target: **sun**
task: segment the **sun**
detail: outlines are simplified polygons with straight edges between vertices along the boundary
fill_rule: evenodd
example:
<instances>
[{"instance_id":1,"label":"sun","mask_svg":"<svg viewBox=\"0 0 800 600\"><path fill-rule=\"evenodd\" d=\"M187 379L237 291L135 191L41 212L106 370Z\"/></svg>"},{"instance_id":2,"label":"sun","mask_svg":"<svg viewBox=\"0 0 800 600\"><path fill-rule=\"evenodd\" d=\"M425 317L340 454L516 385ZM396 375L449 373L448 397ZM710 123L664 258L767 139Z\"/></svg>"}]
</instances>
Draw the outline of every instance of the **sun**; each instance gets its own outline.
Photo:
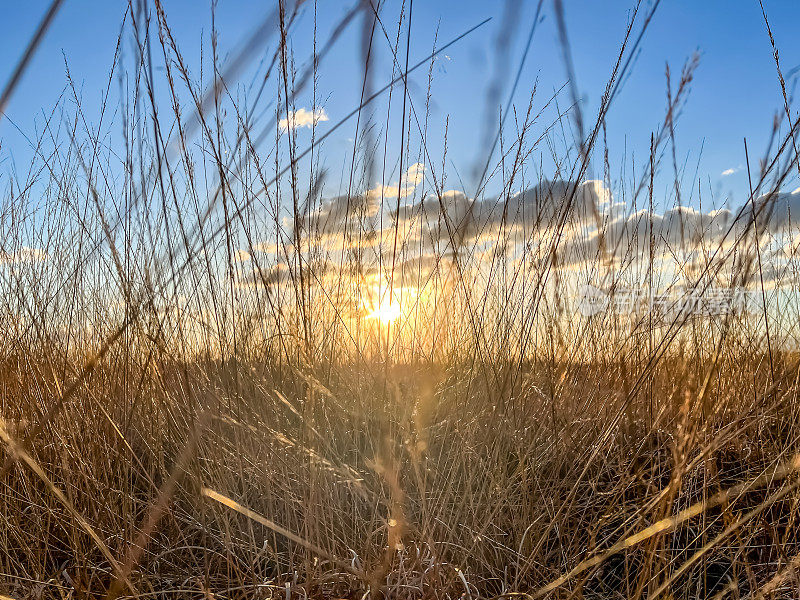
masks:
<instances>
[{"instance_id":1,"label":"sun","mask_svg":"<svg viewBox=\"0 0 800 600\"><path fill-rule=\"evenodd\" d=\"M391 292L387 284L380 282L370 287L362 301L362 305L367 313L364 319L377 321L383 324L390 324L402 318L409 318L408 302L418 297L419 293L418 289L414 287L395 287Z\"/></svg>"},{"instance_id":2,"label":"sun","mask_svg":"<svg viewBox=\"0 0 800 600\"><path fill-rule=\"evenodd\" d=\"M384 323L392 323L400 317L401 313L400 303L392 302L388 300L381 301L375 309L365 317L368 319L376 319Z\"/></svg>"}]
</instances>

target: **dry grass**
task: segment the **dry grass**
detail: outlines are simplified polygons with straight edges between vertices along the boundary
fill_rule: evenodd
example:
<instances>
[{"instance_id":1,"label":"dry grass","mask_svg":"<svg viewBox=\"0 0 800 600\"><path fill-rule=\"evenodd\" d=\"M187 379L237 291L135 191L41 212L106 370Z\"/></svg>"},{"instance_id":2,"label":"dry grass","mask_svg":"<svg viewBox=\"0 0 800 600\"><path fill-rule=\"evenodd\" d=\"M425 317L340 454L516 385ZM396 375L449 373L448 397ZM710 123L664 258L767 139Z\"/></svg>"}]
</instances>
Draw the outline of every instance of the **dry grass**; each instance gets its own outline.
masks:
<instances>
[{"instance_id":1,"label":"dry grass","mask_svg":"<svg viewBox=\"0 0 800 600\"><path fill-rule=\"evenodd\" d=\"M563 5L553 6L570 83L547 99L531 89L530 105L496 111L505 74L498 72L487 93L489 156L478 156L475 192L449 193L447 142L427 136L435 57L409 61L413 4L394 17L363 4L344 15L340 30L363 23L363 104L341 122L311 123L312 143L304 147L286 115L308 100L312 117L320 110L317 74L340 32L314 40L314 59L302 64L290 41L297 14L282 1L228 63L219 61L215 35L204 55L206 73L191 74L159 1L131 3L98 117L89 120L68 70L64 96L38 130L28 171L9 174L0 211L0 442L0 592L16 599L55 598L794 598L799 588L800 357L791 347L797 308L792 296L797 244L781 255L780 269L768 273L766 253L794 235L792 217L781 220L797 161L789 97L745 204L720 226L683 208L698 182L686 179L676 159L675 126L693 80L697 57L690 58L676 82L667 70L667 108L651 137L650 159L612 186L604 122L658 5L637 5L594 121L584 121L577 99ZM599 281L612 288L712 290L743 287L764 295L756 314L637 316L613 311L585 318L574 311L574 284ZM323 140L343 124L355 125L355 140L336 199L326 186ZM387 46L393 55L394 79L386 88L372 81L372 44ZM658 170L673 170L675 182L660 210L653 205ZM409 67L428 84L422 100L404 84ZM238 82L251 60L264 58L246 95ZM604 175L601 187L580 185L598 160ZM551 154L556 168L547 178L538 168L541 153ZM387 321L371 317L395 303L401 316ZM128 36L138 51L125 63L120 50ZM601 192L611 190L623 208L606 203ZM510 2L502 26L516 19ZM499 41L498 64L509 50Z\"/></svg>"}]
</instances>

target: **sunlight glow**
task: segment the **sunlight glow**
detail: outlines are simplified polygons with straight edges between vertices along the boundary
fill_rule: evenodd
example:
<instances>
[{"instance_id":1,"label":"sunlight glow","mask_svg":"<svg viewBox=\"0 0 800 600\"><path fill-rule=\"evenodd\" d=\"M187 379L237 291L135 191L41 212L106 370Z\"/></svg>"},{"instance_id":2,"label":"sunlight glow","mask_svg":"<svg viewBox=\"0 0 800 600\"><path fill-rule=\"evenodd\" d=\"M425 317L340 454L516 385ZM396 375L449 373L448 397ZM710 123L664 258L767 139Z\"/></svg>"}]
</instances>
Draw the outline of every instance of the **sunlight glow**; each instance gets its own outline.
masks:
<instances>
[{"instance_id":1,"label":"sunlight glow","mask_svg":"<svg viewBox=\"0 0 800 600\"><path fill-rule=\"evenodd\" d=\"M384 323L390 323L398 319L401 313L401 309L399 304L394 302L387 301L385 302L381 302L371 313L366 316L367 319L377 319Z\"/></svg>"}]
</instances>

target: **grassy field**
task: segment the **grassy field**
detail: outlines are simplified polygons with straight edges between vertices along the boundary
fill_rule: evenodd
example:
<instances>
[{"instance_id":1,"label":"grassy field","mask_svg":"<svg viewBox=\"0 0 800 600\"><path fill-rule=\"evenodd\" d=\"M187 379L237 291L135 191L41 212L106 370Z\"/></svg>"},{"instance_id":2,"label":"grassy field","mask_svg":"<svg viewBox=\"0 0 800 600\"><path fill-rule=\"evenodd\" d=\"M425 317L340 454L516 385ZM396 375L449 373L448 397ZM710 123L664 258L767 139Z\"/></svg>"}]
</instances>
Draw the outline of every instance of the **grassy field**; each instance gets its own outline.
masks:
<instances>
[{"instance_id":1,"label":"grassy field","mask_svg":"<svg viewBox=\"0 0 800 600\"><path fill-rule=\"evenodd\" d=\"M509 109L493 96L487 147L469 192L448 165L447 140L427 135L436 59L450 40L438 40L418 68L407 57L408 6L394 16L360 4L342 18L391 50L393 78L386 87L371 75L370 43L363 43L363 104L341 120L324 112L315 80L332 39L314 39L314 60L294 56L291 37L296 14L281 1L256 30L270 42L247 41L226 63L218 57L215 39L202 49L204 72L194 73L172 34L170 17L158 0L129 5L98 112L89 109L68 68L63 95L29 138L31 163L3 174L0 237L0 595L15 598L587 598L797 598L800 593L800 407L796 241L800 193L788 193L797 171L796 121L787 94L765 156L746 157L751 190L747 202L730 208L677 158L675 130L696 75L697 56L665 78L666 100L645 160L609 159L605 121L659 4L637 4L596 115L583 115L573 82L549 95L531 87L529 104ZM345 123L355 138L338 188L325 164L325 137ZM261 61L244 95L234 64ZM582 286L592 285L603 305L589 313L580 307ZM562 4L556 0L553 18L571 70ZM410 95L405 75L411 68L428 90ZM747 293L747 311L719 291ZM16 84L12 78L0 101L0 116ZM544 153L556 164L548 174L538 167ZM654 182L665 173L673 181L666 192ZM21 73L37 46L34 42L18 65ZM387 146L400 122L399 145Z\"/></svg>"}]
</instances>

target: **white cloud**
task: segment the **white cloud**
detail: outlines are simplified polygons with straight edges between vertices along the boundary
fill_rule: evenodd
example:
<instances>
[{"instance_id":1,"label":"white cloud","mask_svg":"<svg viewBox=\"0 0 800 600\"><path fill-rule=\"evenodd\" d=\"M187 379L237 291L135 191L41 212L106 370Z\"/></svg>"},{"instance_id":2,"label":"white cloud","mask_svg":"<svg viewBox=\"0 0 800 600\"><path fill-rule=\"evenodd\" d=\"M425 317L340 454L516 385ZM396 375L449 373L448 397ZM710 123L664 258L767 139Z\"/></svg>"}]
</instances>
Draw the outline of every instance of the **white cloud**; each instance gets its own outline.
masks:
<instances>
[{"instance_id":1,"label":"white cloud","mask_svg":"<svg viewBox=\"0 0 800 600\"><path fill-rule=\"evenodd\" d=\"M22 247L13 252L0 251L0 264L15 264L41 262L47 259L48 257L47 253L42 250L37 248Z\"/></svg>"},{"instance_id":2,"label":"white cloud","mask_svg":"<svg viewBox=\"0 0 800 600\"><path fill-rule=\"evenodd\" d=\"M736 167L734 168L729 168L723 171L721 174L722 177L726 177L734 174L740 171L742 167Z\"/></svg>"},{"instance_id":3,"label":"white cloud","mask_svg":"<svg viewBox=\"0 0 800 600\"><path fill-rule=\"evenodd\" d=\"M624 214L611 221L599 231L595 230L588 235L576 235L561 247L561 259L566 264L591 264L601 257L607 260L613 258L619 261L630 260L644 260L652 248L658 256L688 256L699 248L714 247L723 239L733 215L727 208L708 212L700 212L690 207L674 207L663 212L651 214L644 209L628 214Z\"/></svg>"},{"instance_id":4,"label":"white cloud","mask_svg":"<svg viewBox=\"0 0 800 600\"><path fill-rule=\"evenodd\" d=\"M765 194L756 199L756 211L759 213L761 222L774 232L780 231L787 227L796 227L800 222L800 187L791 193L779 192Z\"/></svg>"},{"instance_id":5,"label":"white cloud","mask_svg":"<svg viewBox=\"0 0 800 600\"><path fill-rule=\"evenodd\" d=\"M398 184L383 185L379 184L367 192L367 195L372 198L398 198L398 191L401 198L405 198L412 195L418 186L423 180L425 168L424 164L418 162L411 165L407 171L401 186Z\"/></svg>"},{"instance_id":6,"label":"white cloud","mask_svg":"<svg viewBox=\"0 0 800 600\"><path fill-rule=\"evenodd\" d=\"M406 176L409 181L414 183L414 185L418 185L422 182L424 174L425 169L424 164L418 162L412 165L409 168Z\"/></svg>"},{"instance_id":7,"label":"white cloud","mask_svg":"<svg viewBox=\"0 0 800 600\"><path fill-rule=\"evenodd\" d=\"M482 235L494 237L499 227L505 227L507 231L515 230L520 232L532 229L546 229L557 222L567 199L571 198L572 212L570 218L571 223L594 223L594 215L602 210L610 210L612 199L610 191L605 188L602 181L590 180L576 186L561 180L551 181L543 180L537 184L510 196L493 196L477 200L467 198L463 193L455 191L445 192L440 199L431 194L414 205L401 207L400 215L402 219L414 219L416 214L423 214L428 231L425 236L434 239L449 239L451 234L462 241L473 240ZM447 221L450 225L445 227Z\"/></svg>"},{"instance_id":8,"label":"white cloud","mask_svg":"<svg viewBox=\"0 0 800 600\"><path fill-rule=\"evenodd\" d=\"M287 117L280 120L279 125L280 129L290 128L295 129L303 127L311 127L319 122L328 121L329 118L324 108L321 108L311 111L301 108L295 111L289 111Z\"/></svg>"},{"instance_id":9,"label":"white cloud","mask_svg":"<svg viewBox=\"0 0 800 600\"><path fill-rule=\"evenodd\" d=\"M318 245L323 262L312 271L321 278L320 273L350 273L349 250L357 249L359 273L368 277L382 277L389 262L378 263L379 256L389 257L397 272L396 285L418 285L440 269L451 269L452 257L460 254L468 258L468 265L482 265L483 256L492 261L503 260L525 269L544 268L552 259L549 250L558 231L558 265L572 273L590 272L610 266L633 277L652 264L657 278L698 278L712 272L714 278L724 278L729 270L720 268L727 261L736 268L747 262L751 246L735 254L727 252L742 235L753 205L709 210L678 206L652 212L635 209L624 202L617 202L602 181L591 180L576 184L561 180L543 180L516 193L472 199L456 189L422 196L418 193L426 172L423 163L414 163L403 176L400 199L417 194L415 201L400 202L400 209L378 203L381 192L385 198L398 198L398 182L390 183L359 194L338 196L326 199L303 219L303 235ZM800 188L793 193L778 192L757 197L754 204L764 231L771 233L764 238L764 281L786 286L794 283L786 264L800 254ZM270 268L254 269L242 276L242 284L273 286L288 277L289 271L271 242L255 246L261 252L276 254L278 263ZM395 231L399 233L396 258L394 246ZM564 221L567 200L571 209Z\"/></svg>"}]
</instances>

